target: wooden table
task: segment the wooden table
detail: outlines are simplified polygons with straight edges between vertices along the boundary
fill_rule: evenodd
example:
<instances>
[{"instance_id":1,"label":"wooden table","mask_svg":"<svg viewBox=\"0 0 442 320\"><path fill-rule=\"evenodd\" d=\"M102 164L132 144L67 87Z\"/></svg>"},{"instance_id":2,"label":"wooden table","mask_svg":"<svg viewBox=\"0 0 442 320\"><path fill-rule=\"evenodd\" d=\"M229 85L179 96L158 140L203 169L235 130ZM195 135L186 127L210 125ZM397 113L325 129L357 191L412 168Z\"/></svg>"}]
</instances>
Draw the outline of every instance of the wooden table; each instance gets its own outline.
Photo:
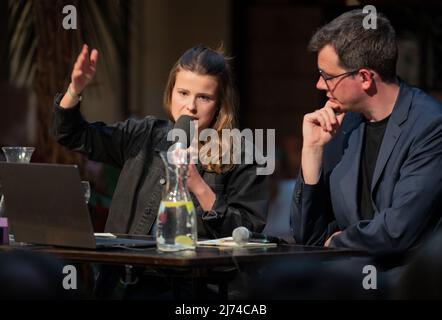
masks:
<instances>
[{"instance_id":1,"label":"wooden table","mask_svg":"<svg viewBox=\"0 0 442 320\"><path fill-rule=\"evenodd\" d=\"M364 252L341 249L294 245L280 245L276 247L260 248L235 248L197 247L195 251L161 252L155 248L111 249L90 250L31 245L20 246L11 245L9 246L0 246L0 251L21 250L27 250L51 255L66 262L84 264L95 263L126 266L125 265L137 266L156 269L171 277L186 277L192 279L197 297L200 289L208 283L213 283L219 285L219 294L222 299L227 299L228 282L234 278L240 266L263 263L280 259L291 259L313 257L325 260L342 257L349 257L366 256Z\"/></svg>"}]
</instances>

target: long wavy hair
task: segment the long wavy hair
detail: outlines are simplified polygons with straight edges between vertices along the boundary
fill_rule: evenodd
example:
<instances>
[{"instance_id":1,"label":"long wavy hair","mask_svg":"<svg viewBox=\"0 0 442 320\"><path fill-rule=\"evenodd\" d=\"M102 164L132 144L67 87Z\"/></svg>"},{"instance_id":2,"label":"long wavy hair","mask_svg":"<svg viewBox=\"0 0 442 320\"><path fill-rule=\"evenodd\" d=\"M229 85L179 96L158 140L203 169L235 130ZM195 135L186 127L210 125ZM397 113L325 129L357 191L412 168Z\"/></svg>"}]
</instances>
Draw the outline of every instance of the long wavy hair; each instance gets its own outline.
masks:
<instances>
[{"instance_id":1,"label":"long wavy hair","mask_svg":"<svg viewBox=\"0 0 442 320\"><path fill-rule=\"evenodd\" d=\"M217 81L217 92L216 105L217 111L209 128L215 129L218 135L219 145L219 153L218 159L212 159L208 165L203 165L206 170L220 173L229 171L234 167L232 160L232 141L222 141L222 129L235 129L237 125L236 117L237 95L233 83L233 79L229 58L224 54L222 48L216 50L200 45L188 50L182 55L171 69L165 90L163 103L170 119L174 121L171 111L171 102L173 89L175 85L176 77L177 73L182 70L190 71L200 75L207 75L215 77ZM230 164L222 164L223 153L230 153L229 158L231 159ZM200 149L205 144L210 143L210 141L205 143L199 142Z\"/></svg>"}]
</instances>

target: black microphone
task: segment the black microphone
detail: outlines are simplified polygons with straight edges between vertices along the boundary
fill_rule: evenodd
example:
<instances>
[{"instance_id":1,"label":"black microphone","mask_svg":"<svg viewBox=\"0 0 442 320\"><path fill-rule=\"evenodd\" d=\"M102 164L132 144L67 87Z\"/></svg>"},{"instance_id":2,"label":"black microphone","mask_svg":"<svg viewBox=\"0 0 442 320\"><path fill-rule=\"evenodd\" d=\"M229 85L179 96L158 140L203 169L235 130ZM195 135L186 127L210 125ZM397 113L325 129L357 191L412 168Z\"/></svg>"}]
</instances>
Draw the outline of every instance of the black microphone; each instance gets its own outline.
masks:
<instances>
[{"instance_id":1,"label":"black microphone","mask_svg":"<svg viewBox=\"0 0 442 320\"><path fill-rule=\"evenodd\" d=\"M249 242L264 243L273 243L282 244L287 243L286 241L280 238L272 236L268 236L260 233L257 233L249 231L246 227L241 226L234 229L232 233L232 237L234 242L240 245L243 245Z\"/></svg>"},{"instance_id":2,"label":"black microphone","mask_svg":"<svg viewBox=\"0 0 442 320\"><path fill-rule=\"evenodd\" d=\"M181 115L177 120L175 124L173 129L180 129L184 131L186 139L185 141L178 141L177 143L178 137L175 141L176 148L182 149L186 149L190 146L192 139L193 141L193 136L195 132L195 126L193 121L193 117L186 115Z\"/></svg>"}]
</instances>

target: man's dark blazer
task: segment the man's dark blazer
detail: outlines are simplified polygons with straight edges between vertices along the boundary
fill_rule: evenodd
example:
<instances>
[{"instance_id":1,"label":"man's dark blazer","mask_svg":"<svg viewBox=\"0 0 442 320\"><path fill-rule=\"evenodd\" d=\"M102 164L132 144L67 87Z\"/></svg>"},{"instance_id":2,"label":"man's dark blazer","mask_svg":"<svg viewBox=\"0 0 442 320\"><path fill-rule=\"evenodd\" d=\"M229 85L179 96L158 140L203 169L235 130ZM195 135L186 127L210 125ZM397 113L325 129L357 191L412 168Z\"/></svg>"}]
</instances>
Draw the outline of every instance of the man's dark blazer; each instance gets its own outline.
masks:
<instances>
[{"instance_id":1,"label":"man's dark blazer","mask_svg":"<svg viewBox=\"0 0 442 320\"><path fill-rule=\"evenodd\" d=\"M336 231L343 231L332 238L330 246L366 250L373 253L405 252L418 245L423 238L442 226L442 105L419 89L410 87L401 81L399 94L385 131L375 167L371 189L372 204L375 211L373 220L363 220L359 212L358 195L358 182L365 125L362 115L357 113L347 113L338 133L325 147L323 166L320 181L315 185L305 185L301 172L294 190L292 205L292 226L296 242L300 244L321 245Z\"/></svg>"}]
</instances>

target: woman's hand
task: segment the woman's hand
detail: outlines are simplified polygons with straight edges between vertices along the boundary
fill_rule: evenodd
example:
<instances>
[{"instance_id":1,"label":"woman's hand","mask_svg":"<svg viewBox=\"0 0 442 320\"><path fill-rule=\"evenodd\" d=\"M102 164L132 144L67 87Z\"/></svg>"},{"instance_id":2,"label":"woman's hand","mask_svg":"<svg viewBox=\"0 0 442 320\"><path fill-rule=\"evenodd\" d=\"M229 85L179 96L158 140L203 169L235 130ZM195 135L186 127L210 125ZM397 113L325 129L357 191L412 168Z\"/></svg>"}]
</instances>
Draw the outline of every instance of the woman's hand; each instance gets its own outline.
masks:
<instances>
[{"instance_id":1,"label":"woman's hand","mask_svg":"<svg viewBox=\"0 0 442 320\"><path fill-rule=\"evenodd\" d=\"M69 86L68 91L65 95L61 101L60 105L64 108L70 108L74 106L78 103L78 96L86 87L90 83L94 77L96 72L96 68L98 59L98 51L94 48L90 54L89 53L88 45L84 44L82 50L78 56L73 68L71 75L71 82Z\"/></svg>"},{"instance_id":2,"label":"woman's hand","mask_svg":"<svg viewBox=\"0 0 442 320\"><path fill-rule=\"evenodd\" d=\"M98 51L95 49L93 49L89 56L89 52L88 45L84 44L81 52L78 56L71 75L71 88L76 94L80 94L85 88L92 80L95 75L98 57Z\"/></svg>"},{"instance_id":3,"label":"woman's hand","mask_svg":"<svg viewBox=\"0 0 442 320\"><path fill-rule=\"evenodd\" d=\"M216 199L216 195L212 190L202 178L196 168L195 164L190 163L188 169L188 174L187 185L190 191L195 195L199 202L201 207L204 211L208 211L212 209Z\"/></svg>"}]
</instances>

